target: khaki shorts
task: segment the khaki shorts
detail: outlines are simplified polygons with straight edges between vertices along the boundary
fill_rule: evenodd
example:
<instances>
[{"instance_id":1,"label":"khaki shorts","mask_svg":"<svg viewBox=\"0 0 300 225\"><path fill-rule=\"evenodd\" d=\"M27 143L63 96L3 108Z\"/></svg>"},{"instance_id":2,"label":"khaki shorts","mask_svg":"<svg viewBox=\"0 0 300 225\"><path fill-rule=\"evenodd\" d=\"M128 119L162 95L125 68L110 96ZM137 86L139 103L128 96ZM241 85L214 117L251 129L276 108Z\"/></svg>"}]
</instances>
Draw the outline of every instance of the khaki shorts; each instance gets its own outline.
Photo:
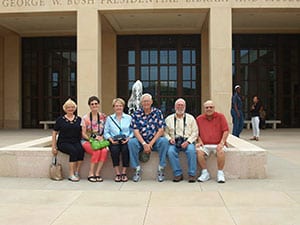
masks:
<instances>
[{"instance_id":1,"label":"khaki shorts","mask_svg":"<svg viewBox=\"0 0 300 225\"><path fill-rule=\"evenodd\" d=\"M215 154L216 154L216 150L217 146L216 144L207 144L209 145L204 145L197 148L196 147L196 151L202 151L207 155L205 156L209 156L212 152ZM229 149L225 146L223 148L224 153L225 152Z\"/></svg>"}]
</instances>

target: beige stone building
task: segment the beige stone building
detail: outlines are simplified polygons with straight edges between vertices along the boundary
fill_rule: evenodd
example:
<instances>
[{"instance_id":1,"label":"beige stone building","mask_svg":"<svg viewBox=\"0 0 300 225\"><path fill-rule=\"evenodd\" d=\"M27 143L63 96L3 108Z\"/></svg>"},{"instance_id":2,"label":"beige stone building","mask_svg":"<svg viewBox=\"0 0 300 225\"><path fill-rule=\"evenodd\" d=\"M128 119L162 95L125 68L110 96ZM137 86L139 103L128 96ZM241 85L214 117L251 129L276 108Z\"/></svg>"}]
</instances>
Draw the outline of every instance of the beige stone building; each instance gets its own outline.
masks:
<instances>
[{"instance_id":1,"label":"beige stone building","mask_svg":"<svg viewBox=\"0 0 300 225\"><path fill-rule=\"evenodd\" d=\"M76 99L78 106L78 114L83 115L88 111L87 98L92 95L100 96L103 112L110 114L112 98L123 97L127 102L133 84L137 79L142 80L145 92L149 92L155 97L155 105L161 108L166 115L171 112L175 98L184 97L188 104L188 111L195 115L200 114L202 102L207 99L213 99L218 110L224 113L231 122L230 110L233 85L240 83L244 97L244 110L247 119L252 95L257 94L262 100L267 112L268 118L282 120L282 127L300 127L300 0L0 0L0 128L38 128L40 120L53 120L62 113L61 104L69 97Z\"/></svg>"}]
</instances>

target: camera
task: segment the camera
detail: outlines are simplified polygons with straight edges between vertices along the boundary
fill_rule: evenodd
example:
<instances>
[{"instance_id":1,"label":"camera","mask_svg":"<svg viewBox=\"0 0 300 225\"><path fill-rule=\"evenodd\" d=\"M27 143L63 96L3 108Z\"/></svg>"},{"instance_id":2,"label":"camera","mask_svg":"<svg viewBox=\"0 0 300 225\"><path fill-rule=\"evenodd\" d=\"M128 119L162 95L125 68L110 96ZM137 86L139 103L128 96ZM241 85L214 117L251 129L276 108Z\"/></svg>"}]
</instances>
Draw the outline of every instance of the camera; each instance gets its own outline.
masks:
<instances>
[{"instance_id":1,"label":"camera","mask_svg":"<svg viewBox=\"0 0 300 225\"><path fill-rule=\"evenodd\" d=\"M126 139L126 135L122 134L118 135L116 135L111 138L115 141L118 141L120 143L122 143L120 142Z\"/></svg>"},{"instance_id":2,"label":"camera","mask_svg":"<svg viewBox=\"0 0 300 225\"><path fill-rule=\"evenodd\" d=\"M94 139L98 136L94 133L91 133L90 137Z\"/></svg>"},{"instance_id":3,"label":"camera","mask_svg":"<svg viewBox=\"0 0 300 225\"><path fill-rule=\"evenodd\" d=\"M181 148L182 143L183 143L188 139L181 136L179 136L175 138L175 145L177 148Z\"/></svg>"}]
</instances>

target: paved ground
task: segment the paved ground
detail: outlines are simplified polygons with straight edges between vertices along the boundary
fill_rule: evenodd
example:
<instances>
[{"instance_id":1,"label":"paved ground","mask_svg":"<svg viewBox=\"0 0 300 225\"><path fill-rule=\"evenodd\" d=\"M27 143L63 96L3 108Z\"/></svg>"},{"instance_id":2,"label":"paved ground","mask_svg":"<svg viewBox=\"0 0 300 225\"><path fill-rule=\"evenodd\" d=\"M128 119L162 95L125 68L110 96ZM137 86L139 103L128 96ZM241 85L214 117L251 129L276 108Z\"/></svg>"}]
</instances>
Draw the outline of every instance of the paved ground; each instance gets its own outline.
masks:
<instances>
[{"instance_id":1,"label":"paved ground","mask_svg":"<svg viewBox=\"0 0 300 225\"><path fill-rule=\"evenodd\" d=\"M71 183L66 180L58 182L52 181L48 179L0 177L0 224L9 225L21 224L36 225L80 224L125 225L191 225L195 224L212 225L300 225L300 129L268 129L262 131L261 139L256 144L268 150L268 179L255 179L229 180L224 184L218 184L213 180L203 183L195 183L191 184L186 182L175 183L168 181L161 183L150 181L119 183L106 180L102 183L92 183L82 180L78 183ZM50 135L51 131L37 130L0 130L0 147L7 145ZM241 138L248 140L251 135L250 131L244 130Z\"/></svg>"}]
</instances>

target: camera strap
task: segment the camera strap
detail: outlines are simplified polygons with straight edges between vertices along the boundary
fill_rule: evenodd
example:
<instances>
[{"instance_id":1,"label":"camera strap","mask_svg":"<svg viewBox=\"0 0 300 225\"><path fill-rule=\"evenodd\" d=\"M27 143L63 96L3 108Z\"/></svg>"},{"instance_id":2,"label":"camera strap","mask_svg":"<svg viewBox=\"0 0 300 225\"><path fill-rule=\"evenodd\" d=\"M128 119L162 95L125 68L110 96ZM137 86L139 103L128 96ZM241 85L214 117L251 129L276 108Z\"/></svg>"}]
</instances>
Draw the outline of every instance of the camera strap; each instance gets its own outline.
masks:
<instances>
[{"instance_id":1,"label":"camera strap","mask_svg":"<svg viewBox=\"0 0 300 225\"><path fill-rule=\"evenodd\" d=\"M184 113L183 124L183 138L185 134L186 117L186 116ZM176 123L177 119L176 118L176 114L174 114L174 137L176 137Z\"/></svg>"},{"instance_id":2,"label":"camera strap","mask_svg":"<svg viewBox=\"0 0 300 225\"><path fill-rule=\"evenodd\" d=\"M100 132L100 125L101 121L100 120L100 116L98 112L97 114L97 119L98 133L100 136L103 134L103 128L101 134ZM93 131L92 128L92 112L90 112L90 117L91 127L91 131Z\"/></svg>"},{"instance_id":3,"label":"camera strap","mask_svg":"<svg viewBox=\"0 0 300 225\"><path fill-rule=\"evenodd\" d=\"M122 131L122 129L121 128L114 119L110 116L109 115L110 118L114 123L120 130L121 133Z\"/></svg>"}]
</instances>

